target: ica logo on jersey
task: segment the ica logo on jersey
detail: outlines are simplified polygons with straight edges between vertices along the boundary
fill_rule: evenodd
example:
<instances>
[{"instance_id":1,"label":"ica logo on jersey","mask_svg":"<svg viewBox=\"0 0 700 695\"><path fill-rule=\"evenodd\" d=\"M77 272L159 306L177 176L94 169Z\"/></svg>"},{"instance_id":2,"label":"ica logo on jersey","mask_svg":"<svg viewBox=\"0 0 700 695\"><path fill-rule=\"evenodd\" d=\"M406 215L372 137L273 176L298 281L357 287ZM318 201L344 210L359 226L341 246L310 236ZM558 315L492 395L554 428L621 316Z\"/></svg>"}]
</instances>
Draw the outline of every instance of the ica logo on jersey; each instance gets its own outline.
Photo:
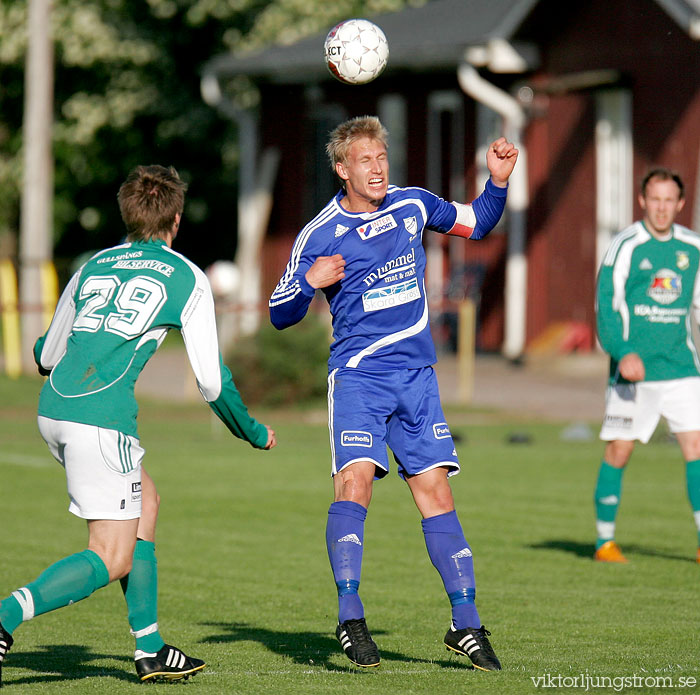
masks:
<instances>
[{"instance_id":1,"label":"ica logo on jersey","mask_svg":"<svg viewBox=\"0 0 700 695\"><path fill-rule=\"evenodd\" d=\"M681 277L673 271L665 268L656 272L652 279L651 284L647 291L648 296L660 304L666 305L672 303L681 295L682 289Z\"/></svg>"}]
</instances>

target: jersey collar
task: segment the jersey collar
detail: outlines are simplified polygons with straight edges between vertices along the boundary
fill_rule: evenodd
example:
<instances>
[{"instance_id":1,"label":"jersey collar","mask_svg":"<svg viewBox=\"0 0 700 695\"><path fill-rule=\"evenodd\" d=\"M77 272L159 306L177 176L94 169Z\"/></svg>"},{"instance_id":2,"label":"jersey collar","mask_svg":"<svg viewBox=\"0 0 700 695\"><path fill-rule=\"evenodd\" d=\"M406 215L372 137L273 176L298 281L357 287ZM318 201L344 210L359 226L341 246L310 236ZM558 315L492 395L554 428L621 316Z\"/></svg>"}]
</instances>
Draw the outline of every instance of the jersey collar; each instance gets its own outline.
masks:
<instances>
[{"instance_id":1,"label":"jersey collar","mask_svg":"<svg viewBox=\"0 0 700 695\"><path fill-rule=\"evenodd\" d=\"M669 240L674 237L675 225L672 224L668 232L663 235L659 235L654 233L648 229L643 219L639 221L644 229L652 238L661 242L665 242Z\"/></svg>"}]
</instances>

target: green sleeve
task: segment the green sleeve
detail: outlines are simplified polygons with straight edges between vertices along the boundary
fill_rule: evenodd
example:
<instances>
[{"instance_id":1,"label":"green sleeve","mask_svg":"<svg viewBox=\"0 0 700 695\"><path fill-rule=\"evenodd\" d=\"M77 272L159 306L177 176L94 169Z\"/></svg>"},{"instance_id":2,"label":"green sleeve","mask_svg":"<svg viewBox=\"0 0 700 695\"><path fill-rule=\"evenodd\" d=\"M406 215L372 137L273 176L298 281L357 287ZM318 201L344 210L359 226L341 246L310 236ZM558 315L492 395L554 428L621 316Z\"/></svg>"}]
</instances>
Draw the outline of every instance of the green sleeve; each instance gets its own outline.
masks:
<instances>
[{"instance_id":1,"label":"green sleeve","mask_svg":"<svg viewBox=\"0 0 700 695\"><path fill-rule=\"evenodd\" d=\"M625 339L623 321L620 312L614 305L614 294L613 277L614 265L604 265L600 269L598 278L596 304L597 330L600 343L604 350L610 355L613 360L618 361L628 353L634 352L633 346Z\"/></svg>"},{"instance_id":2,"label":"green sleeve","mask_svg":"<svg viewBox=\"0 0 700 695\"><path fill-rule=\"evenodd\" d=\"M262 449L266 446L268 439L268 432L266 427L249 415L248 410L241 397L233 381L230 370L221 362L222 387L221 393L215 401L209 402L209 406L235 436L249 442L253 447Z\"/></svg>"},{"instance_id":3,"label":"green sleeve","mask_svg":"<svg viewBox=\"0 0 700 695\"><path fill-rule=\"evenodd\" d=\"M41 361L41 353L46 339L46 335L42 335L35 343L33 349L33 353L34 359L37 365L39 373L43 376L48 376L50 373L50 369L48 370L42 366Z\"/></svg>"},{"instance_id":4,"label":"green sleeve","mask_svg":"<svg viewBox=\"0 0 700 695\"><path fill-rule=\"evenodd\" d=\"M33 349L33 354L36 364L40 367L40 360L41 352L47 335L42 335L44 336L39 337L35 343Z\"/></svg>"}]
</instances>

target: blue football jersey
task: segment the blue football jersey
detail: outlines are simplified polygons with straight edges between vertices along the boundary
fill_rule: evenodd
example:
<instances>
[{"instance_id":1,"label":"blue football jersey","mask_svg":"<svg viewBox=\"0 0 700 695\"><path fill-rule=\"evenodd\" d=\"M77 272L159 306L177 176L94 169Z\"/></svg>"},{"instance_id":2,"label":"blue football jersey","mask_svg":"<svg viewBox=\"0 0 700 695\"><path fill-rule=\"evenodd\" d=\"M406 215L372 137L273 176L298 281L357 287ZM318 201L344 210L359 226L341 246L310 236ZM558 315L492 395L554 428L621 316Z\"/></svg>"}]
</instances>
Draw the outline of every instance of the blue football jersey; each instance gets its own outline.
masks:
<instances>
[{"instance_id":1,"label":"blue football jersey","mask_svg":"<svg viewBox=\"0 0 700 695\"><path fill-rule=\"evenodd\" d=\"M342 189L297 236L285 272L269 300L271 322L280 329L298 322L306 313L315 292L304 276L317 257L341 254L346 262L344 280L324 289L333 319L333 340L330 351L329 368L345 367L378 370L425 367L436 362L435 349L430 331L425 282L426 257L422 242L425 228L444 234L459 226L474 229L480 209L490 210L484 214L494 226L503 210L506 192L489 184L480 198L488 198L475 213L471 206L448 202L427 190L417 187L400 188L391 185L382 204L375 212L348 212L340 203L345 194Z\"/></svg>"}]
</instances>

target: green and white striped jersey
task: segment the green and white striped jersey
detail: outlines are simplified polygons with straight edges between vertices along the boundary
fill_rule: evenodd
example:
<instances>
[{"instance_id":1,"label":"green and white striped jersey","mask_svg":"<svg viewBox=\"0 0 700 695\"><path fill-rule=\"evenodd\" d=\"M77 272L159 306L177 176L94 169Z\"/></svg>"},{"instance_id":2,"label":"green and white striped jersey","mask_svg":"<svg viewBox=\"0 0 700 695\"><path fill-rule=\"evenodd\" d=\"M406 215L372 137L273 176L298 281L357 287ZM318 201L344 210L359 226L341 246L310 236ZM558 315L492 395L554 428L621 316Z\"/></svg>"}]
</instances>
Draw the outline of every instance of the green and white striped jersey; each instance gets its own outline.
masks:
<instances>
[{"instance_id":1,"label":"green and white striped jersey","mask_svg":"<svg viewBox=\"0 0 700 695\"><path fill-rule=\"evenodd\" d=\"M700 321L700 284L698 277L700 262L700 236L680 225L674 225L665 239L656 239L640 220L615 236L606 254L598 276L596 305L598 333L601 345L611 356L610 375L612 381L622 380L617 373L618 363L626 354L637 353L643 361L647 381L674 379L700 375L700 362L692 335L692 321Z\"/></svg>"},{"instance_id":2,"label":"green and white striped jersey","mask_svg":"<svg viewBox=\"0 0 700 695\"><path fill-rule=\"evenodd\" d=\"M267 428L250 416L220 355L216 329L213 297L206 275L187 258L171 249L162 240L126 243L97 253L75 273L61 296L49 329L35 344L34 353L38 366L51 373L40 394L39 414L49 418L95 425L137 437L137 405L134 395L135 383L144 366L172 328L180 330L202 396L233 434L259 448L267 445Z\"/></svg>"}]
</instances>

